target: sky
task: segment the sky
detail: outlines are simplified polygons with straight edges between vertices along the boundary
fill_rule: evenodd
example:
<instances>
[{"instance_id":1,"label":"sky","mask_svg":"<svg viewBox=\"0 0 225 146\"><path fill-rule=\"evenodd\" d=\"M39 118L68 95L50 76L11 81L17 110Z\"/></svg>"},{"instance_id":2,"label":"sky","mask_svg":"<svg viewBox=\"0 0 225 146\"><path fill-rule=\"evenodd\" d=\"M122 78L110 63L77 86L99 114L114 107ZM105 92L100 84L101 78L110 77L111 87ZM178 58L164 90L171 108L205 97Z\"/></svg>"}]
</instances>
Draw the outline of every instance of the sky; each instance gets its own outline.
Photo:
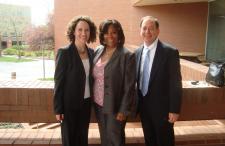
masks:
<instances>
[{"instance_id":1,"label":"sky","mask_svg":"<svg viewBox=\"0 0 225 146\"><path fill-rule=\"evenodd\" d=\"M54 6L54 0L0 0L0 3L3 4L10 4L26 6L30 6L31 10L31 18L32 24L37 25L41 25L45 24L47 19L47 15L52 12L53 12Z\"/></svg>"}]
</instances>

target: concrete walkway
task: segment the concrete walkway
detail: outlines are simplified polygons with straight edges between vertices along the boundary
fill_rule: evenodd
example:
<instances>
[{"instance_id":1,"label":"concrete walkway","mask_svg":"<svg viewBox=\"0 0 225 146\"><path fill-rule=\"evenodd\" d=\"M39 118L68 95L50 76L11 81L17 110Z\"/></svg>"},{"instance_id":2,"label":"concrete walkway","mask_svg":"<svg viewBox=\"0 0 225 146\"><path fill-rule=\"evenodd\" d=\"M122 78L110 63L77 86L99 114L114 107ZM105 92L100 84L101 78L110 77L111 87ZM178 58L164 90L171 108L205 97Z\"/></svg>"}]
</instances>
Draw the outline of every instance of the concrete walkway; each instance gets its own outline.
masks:
<instances>
[{"instance_id":1,"label":"concrete walkway","mask_svg":"<svg viewBox=\"0 0 225 146\"><path fill-rule=\"evenodd\" d=\"M16 79L23 80L34 80L39 79L44 77L44 67L43 67L45 64L45 78L52 78L54 74L55 64L56 63L52 60L45 60L43 66L43 60L38 59L30 62L13 63L11 62L0 62L0 80L6 80L11 79L11 74L12 72L16 72Z\"/></svg>"},{"instance_id":2,"label":"concrete walkway","mask_svg":"<svg viewBox=\"0 0 225 146\"><path fill-rule=\"evenodd\" d=\"M225 146L225 120L205 120L203 121L178 121L175 125L176 146ZM41 128L39 129L0 129L0 146L31 146L29 145L36 146L61 146L61 133L59 128L51 129L45 129ZM128 123L125 130L126 134L126 140L127 146L144 146L144 141L142 129L140 123ZM100 146L100 139L97 124L91 123L89 130L89 145L91 146L95 145L96 146Z\"/></svg>"}]
</instances>

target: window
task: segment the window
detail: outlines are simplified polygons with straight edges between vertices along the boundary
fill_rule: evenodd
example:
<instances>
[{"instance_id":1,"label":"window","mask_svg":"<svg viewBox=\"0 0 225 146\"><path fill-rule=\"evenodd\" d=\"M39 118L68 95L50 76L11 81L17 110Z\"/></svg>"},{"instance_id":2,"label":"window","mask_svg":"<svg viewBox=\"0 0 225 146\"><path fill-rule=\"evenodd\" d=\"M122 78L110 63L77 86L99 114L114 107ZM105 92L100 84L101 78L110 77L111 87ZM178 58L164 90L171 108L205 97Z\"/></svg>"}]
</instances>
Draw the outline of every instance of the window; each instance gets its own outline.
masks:
<instances>
[{"instance_id":1,"label":"window","mask_svg":"<svg viewBox=\"0 0 225 146\"><path fill-rule=\"evenodd\" d=\"M225 1L220 0L216 0L216 1L209 2L209 12L208 25L207 40L206 55L206 59L210 61L225 61L225 40L224 42L225 34Z\"/></svg>"}]
</instances>

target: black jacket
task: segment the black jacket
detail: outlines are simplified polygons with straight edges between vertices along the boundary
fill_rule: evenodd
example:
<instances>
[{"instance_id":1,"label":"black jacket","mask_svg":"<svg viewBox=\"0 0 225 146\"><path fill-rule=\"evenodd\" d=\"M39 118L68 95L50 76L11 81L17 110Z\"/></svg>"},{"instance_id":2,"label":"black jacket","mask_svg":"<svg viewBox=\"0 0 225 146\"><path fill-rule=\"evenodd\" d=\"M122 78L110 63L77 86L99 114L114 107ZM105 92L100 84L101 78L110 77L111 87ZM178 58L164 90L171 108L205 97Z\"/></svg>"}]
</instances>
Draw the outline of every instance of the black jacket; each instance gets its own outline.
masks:
<instances>
[{"instance_id":1,"label":"black jacket","mask_svg":"<svg viewBox=\"0 0 225 146\"><path fill-rule=\"evenodd\" d=\"M144 110L150 111L155 115L167 116L169 112L174 113L179 113L180 111L181 106L182 88L182 80L180 68L179 54L178 50L166 44L159 41L158 42L152 66L149 84L148 91L146 97L142 97L141 92L139 89L139 85L141 57L142 52L144 47L142 46L138 49L136 50L135 55L136 53L137 69L137 74L138 96L138 101L142 104L138 106L144 106L147 108ZM140 102L143 101L145 102Z\"/></svg>"},{"instance_id":2,"label":"black jacket","mask_svg":"<svg viewBox=\"0 0 225 146\"><path fill-rule=\"evenodd\" d=\"M82 61L79 55L76 47L74 42L64 48L60 48L58 51L56 59L56 66L54 78L55 83L54 92L54 110L55 114L63 114L65 111L73 109L79 109L82 105L84 101L85 82L86 80L85 69L84 69ZM92 88L92 77L91 79L92 65L93 55L94 51L92 49L88 49L88 54L90 65L90 73L89 77L90 89Z\"/></svg>"}]
</instances>

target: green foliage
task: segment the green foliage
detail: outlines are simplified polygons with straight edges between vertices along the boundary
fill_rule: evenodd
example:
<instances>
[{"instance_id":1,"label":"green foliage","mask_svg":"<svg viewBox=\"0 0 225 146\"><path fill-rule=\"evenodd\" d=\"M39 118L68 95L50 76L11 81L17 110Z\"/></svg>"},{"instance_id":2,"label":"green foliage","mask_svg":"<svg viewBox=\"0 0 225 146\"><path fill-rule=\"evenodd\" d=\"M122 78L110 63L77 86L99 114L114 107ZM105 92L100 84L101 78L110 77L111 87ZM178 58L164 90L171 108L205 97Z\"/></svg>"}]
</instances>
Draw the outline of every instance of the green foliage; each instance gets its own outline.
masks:
<instances>
[{"instance_id":1,"label":"green foliage","mask_svg":"<svg viewBox=\"0 0 225 146\"><path fill-rule=\"evenodd\" d=\"M23 51L25 50L29 47L26 45L21 45L19 46L15 45L9 48L4 49L2 53L5 55L18 55L19 53L19 49L20 51L20 55L23 56L24 56L25 52Z\"/></svg>"},{"instance_id":2,"label":"green foliage","mask_svg":"<svg viewBox=\"0 0 225 146\"><path fill-rule=\"evenodd\" d=\"M0 129L17 129L24 128L22 124L20 123L0 123Z\"/></svg>"},{"instance_id":3,"label":"green foliage","mask_svg":"<svg viewBox=\"0 0 225 146\"><path fill-rule=\"evenodd\" d=\"M4 52L1 52L5 55L16 55L17 54L17 50L16 49L11 47L12 48L8 48L2 51Z\"/></svg>"},{"instance_id":4,"label":"green foliage","mask_svg":"<svg viewBox=\"0 0 225 146\"><path fill-rule=\"evenodd\" d=\"M55 79L53 78L41 78L37 80L46 81L53 81Z\"/></svg>"},{"instance_id":5,"label":"green foliage","mask_svg":"<svg viewBox=\"0 0 225 146\"><path fill-rule=\"evenodd\" d=\"M45 50L44 53L44 57L48 59L54 59L54 51L52 50ZM43 57L43 52L41 51L32 51L32 55L30 56L41 58L39 57Z\"/></svg>"},{"instance_id":6,"label":"green foliage","mask_svg":"<svg viewBox=\"0 0 225 146\"><path fill-rule=\"evenodd\" d=\"M26 59L24 58L18 59L18 57L9 57L4 56L0 57L0 62L13 62L17 63L22 62L29 62L34 60L31 59Z\"/></svg>"},{"instance_id":7,"label":"green foliage","mask_svg":"<svg viewBox=\"0 0 225 146\"><path fill-rule=\"evenodd\" d=\"M42 52L40 51L34 51L35 56L39 57L42 56ZM45 56L45 53L44 54Z\"/></svg>"},{"instance_id":8,"label":"green foliage","mask_svg":"<svg viewBox=\"0 0 225 146\"><path fill-rule=\"evenodd\" d=\"M19 49L24 50L28 48L28 46L26 45L13 45L11 48L18 50Z\"/></svg>"},{"instance_id":9,"label":"green foliage","mask_svg":"<svg viewBox=\"0 0 225 146\"><path fill-rule=\"evenodd\" d=\"M25 57L35 57L35 54L31 51L25 51L24 54Z\"/></svg>"},{"instance_id":10,"label":"green foliage","mask_svg":"<svg viewBox=\"0 0 225 146\"><path fill-rule=\"evenodd\" d=\"M43 54L42 56L43 52L41 51L26 51L24 48L23 46L23 48L20 52L21 56L34 58L38 58L43 57ZM5 49L2 53L5 55L18 55L19 52L18 51L16 48L16 46L13 46L13 47ZM52 50L44 50L44 56L45 58L50 59L54 59L54 51Z\"/></svg>"}]
</instances>

